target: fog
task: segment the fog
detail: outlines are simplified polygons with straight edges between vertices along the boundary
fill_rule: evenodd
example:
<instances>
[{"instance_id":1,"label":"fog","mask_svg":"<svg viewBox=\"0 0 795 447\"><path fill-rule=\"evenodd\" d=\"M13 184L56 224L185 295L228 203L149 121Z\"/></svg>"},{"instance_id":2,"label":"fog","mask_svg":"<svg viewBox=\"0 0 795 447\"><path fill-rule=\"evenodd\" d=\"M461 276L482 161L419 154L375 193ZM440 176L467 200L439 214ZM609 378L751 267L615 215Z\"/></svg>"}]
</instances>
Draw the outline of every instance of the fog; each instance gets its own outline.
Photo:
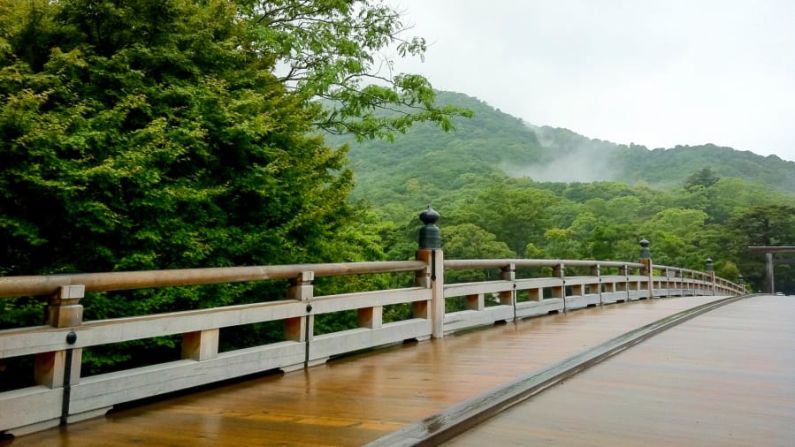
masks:
<instances>
[{"instance_id":1,"label":"fog","mask_svg":"<svg viewBox=\"0 0 795 447\"><path fill-rule=\"evenodd\" d=\"M429 45L426 58L396 60L395 71L425 74L437 89L465 92L526 121L569 128L590 136L625 144L634 143L650 147L669 147L712 143L795 161L795 32L795 2L784 0L652 0L637 2L622 0L589 1L585 0L506 0L487 2L471 0L387 0L402 12L411 34L427 37ZM599 170L578 164L585 176Z\"/></svg>"},{"instance_id":2,"label":"fog","mask_svg":"<svg viewBox=\"0 0 795 447\"><path fill-rule=\"evenodd\" d=\"M523 166L505 165L501 168L509 175L515 177L528 177L536 181L549 182L584 182L616 180L621 170L612 156L619 146L610 142L588 138L566 129L543 126L537 126L524 123L532 130L541 146L545 148L549 158L545 161Z\"/></svg>"},{"instance_id":3,"label":"fog","mask_svg":"<svg viewBox=\"0 0 795 447\"><path fill-rule=\"evenodd\" d=\"M616 167L606 154L594 152L592 147L581 147L547 163L529 165L524 167L504 166L503 170L509 175L515 177L528 177L536 181L551 182L586 182L615 180Z\"/></svg>"}]
</instances>

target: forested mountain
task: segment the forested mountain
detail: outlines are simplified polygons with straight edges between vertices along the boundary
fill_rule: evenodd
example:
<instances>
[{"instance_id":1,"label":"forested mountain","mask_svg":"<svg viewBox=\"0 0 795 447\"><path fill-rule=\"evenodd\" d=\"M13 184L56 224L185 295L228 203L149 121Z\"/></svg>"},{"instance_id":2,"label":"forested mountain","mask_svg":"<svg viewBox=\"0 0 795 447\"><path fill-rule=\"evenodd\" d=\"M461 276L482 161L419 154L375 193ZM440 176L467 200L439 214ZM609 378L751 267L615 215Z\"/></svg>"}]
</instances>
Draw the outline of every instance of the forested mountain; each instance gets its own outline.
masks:
<instances>
[{"instance_id":1,"label":"forested mountain","mask_svg":"<svg viewBox=\"0 0 795 447\"><path fill-rule=\"evenodd\" d=\"M431 202L442 214L444 248L451 258L488 258L512 256L536 258L635 259L639 238L650 238L656 262L702 269L705 258L714 257L719 274L735 280L741 272L759 288L763 279L762 258L748 256L746 248L749 244L795 243L795 163L715 146L650 150L639 145L626 146L587 138L565 129L533 126L463 94L440 92L439 101L473 110L473 119L456 119L456 132L444 133L425 125L416 126L392 143L374 140L358 143L332 136L326 140L333 145L350 142L350 157L356 184L352 197L375 209L374 220L382 224L382 242L388 259L411 257L417 210ZM795 278L789 266L781 266L777 278Z\"/></svg>"},{"instance_id":2,"label":"forested mountain","mask_svg":"<svg viewBox=\"0 0 795 447\"><path fill-rule=\"evenodd\" d=\"M468 176L500 173L515 177L528 177L537 181L581 182L608 180L630 183L646 182L653 187L668 189L681 185L689 176L707 166L719 177L733 177L770 186L781 191L795 194L795 163L772 156L765 157L749 152L711 145L648 150L645 146L619 144L588 138L566 129L532 125L496 109L483 102L460 93L439 92L438 102L468 108L474 111L473 119L462 118L455 120L456 132L445 133L432 126L418 125L392 143L377 140L351 144L350 156L357 179L356 197L366 197L374 203L383 203L389 194L403 195L409 189L423 189L429 199L445 190L458 188ZM352 140L335 137L330 140L336 144Z\"/></svg>"}]
</instances>

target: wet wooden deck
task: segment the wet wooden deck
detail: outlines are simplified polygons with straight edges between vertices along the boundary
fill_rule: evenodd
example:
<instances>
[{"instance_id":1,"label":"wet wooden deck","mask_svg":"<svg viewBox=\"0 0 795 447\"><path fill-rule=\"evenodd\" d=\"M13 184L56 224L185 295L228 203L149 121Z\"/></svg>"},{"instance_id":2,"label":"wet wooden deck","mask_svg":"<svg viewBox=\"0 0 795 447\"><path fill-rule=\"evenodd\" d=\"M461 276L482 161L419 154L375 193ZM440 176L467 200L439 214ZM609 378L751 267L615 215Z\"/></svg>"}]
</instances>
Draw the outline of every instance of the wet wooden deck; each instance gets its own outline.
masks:
<instances>
[{"instance_id":1,"label":"wet wooden deck","mask_svg":"<svg viewBox=\"0 0 795 447\"><path fill-rule=\"evenodd\" d=\"M563 359L613 337L677 312L711 301L717 297L689 297L636 302L579 310L568 314L543 317L448 337L442 340L400 346L338 359L307 371L260 377L114 412L105 417L18 438L12 442L13 446L42 446L204 445L361 445L455 404L499 386L519 376ZM621 372L614 380L655 370L649 363L638 370ZM594 416L576 404L563 412L590 417ZM734 335L743 339L745 325L739 325ZM663 347L662 352L672 354L680 350ZM720 377L719 364L713 374Z\"/></svg>"},{"instance_id":2,"label":"wet wooden deck","mask_svg":"<svg viewBox=\"0 0 795 447\"><path fill-rule=\"evenodd\" d=\"M613 445L646 447L680 445L705 446L795 446L795 297L765 296L738 301L695 318L656 336L495 417L452 440L448 444L458 446L511 445L533 445L590 446Z\"/></svg>"}]
</instances>

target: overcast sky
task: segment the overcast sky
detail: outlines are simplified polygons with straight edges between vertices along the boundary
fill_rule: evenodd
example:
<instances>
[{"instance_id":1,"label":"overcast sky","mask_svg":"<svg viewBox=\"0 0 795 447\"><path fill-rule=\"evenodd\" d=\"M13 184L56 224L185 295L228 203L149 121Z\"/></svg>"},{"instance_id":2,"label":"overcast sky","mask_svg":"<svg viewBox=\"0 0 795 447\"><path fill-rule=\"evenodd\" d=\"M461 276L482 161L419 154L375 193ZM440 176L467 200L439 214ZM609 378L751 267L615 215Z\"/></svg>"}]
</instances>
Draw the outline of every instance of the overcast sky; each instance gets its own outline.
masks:
<instances>
[{"instance_id":1,"label":"overcast sky","mask_svg":"<svg viewBox=\"0 0 795 447\"><path fill-rule=\"evenodd\" d=\"M593 138L646 145L651 148L712 143L795 161L795 1L671 0L390 0L404 15L411 34L425 37L430 45L424 62L412 60L398 62L397 70L426 75L436 88L466 93L534 124L564 127Z\"/></svg>"}]
</instances>

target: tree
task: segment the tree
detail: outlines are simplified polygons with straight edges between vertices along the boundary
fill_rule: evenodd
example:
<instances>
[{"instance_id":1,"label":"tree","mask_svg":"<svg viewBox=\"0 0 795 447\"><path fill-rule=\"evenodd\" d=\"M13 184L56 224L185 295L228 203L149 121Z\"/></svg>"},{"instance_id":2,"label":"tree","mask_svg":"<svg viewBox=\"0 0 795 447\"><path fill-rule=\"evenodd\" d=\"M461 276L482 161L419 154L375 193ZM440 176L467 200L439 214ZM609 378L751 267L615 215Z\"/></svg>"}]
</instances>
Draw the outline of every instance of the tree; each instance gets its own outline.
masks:
<instances>
[{"instance_id":1,"label":"tree","mask_svg":"<svg viewBox=\"0 0 795 447\"><path fill-rule=\"evenodd\" d=\"M786 205L768 205L764 206L757 206L747 210L730 221L730 227L744 237L749 245L780 245L795 244L795 207Z\"/></svg>"},{"instance_id":2,"label":"tree","mask_svg":"<svg viewBox=\"0 0 795 447\"><path fill-rule=\"evenodd\" d=\"M795 207L790 205L764 205L748 209L734 217L728 224L728 229L732 231L735 239L734 250L739 269L757 290L763 290L766 279L765 259L762 255L748 256L747 246L751 245L795 245ZM775 272L777 288L783 290L793 290L795 286L795 274L789 266L779 266Z\"/></svg>"},{"instance_id":3,"label":"tree","mask_svg":"<svg viewBox=\"0 0 795 447\"><path fill-rule=\"evenodd\" d=\"M236 22L237 10L227 2L211 2L206 8L189 1L161 1L103 2L77 0L60 2L14 2L4 5L4 43L0 119L2 167L0 239L5 247L3 273L104 270L240 264L306 258L317 240L328 236L351 215L345 200L351 183L344 152L328 149L319 137L307 136L312 130L312 110L286 90L270 71L271 61L243 48L245 33ZM11 23L16 13L22 20Z\"/></svg>"},{"instance_id":4,"label":"tree","mask_svg":"<svg viewBox=\"0 0 795 447\"><path fill-rule=\"evenodd\" d=\"M517 255L502 241L498 241L495 235L473 224L462 224L448 226L444 228L444 245L445 255L451 259L493 259L512 258Z\"/></svg>"},{"instance_id":5,"label":"tree","mask_svg":"<svg viewBox=\"0 0 795 447\"><path fill-rule=\"evenodd\" d=\"M454 225L443 227L443 237L445 256L449 259L505 259L515 258L516 254L503 242L498 240L495 235L474 224L468 223L466 224ZM447 272L447 276L450 281L480 281L488 279L495 279L496 273L480 270Z\"/></svg>"},{"instance_id":6,"label":"tree","mask_svg":"<svg viewBox=\"0 0 795 447\"><path fill-rule=\"evenodd\" d=\"M363 83L375 73L372 53L399 40L400 19L390 8L367 0L268 1L184 0L0 0L0 275L362 260L383 256L376 231L363 224L362 210L346 201L353 184L345 150L327 147L318 130L349 131L360 137L389 136L418 120L430 120L447 128L455 108L437 109L433 104L433 91L425 78L398 74L386 85L370 86ZM114 300L101 293L87 297L86 319L94 319L265 299L283 294L283 288L244 284L205 288L148 290L125 295L136 299ZM22 300L16 310L0 314L0 326L41 322L37 304ZM425 45L419 39L398 44L403 54L420 54ZM392 105L400 108L394 116L376 117L372 110ZM333 108L327 111L317 100L333 99Z\"/></svg>"},{"instance_id":7,"label":"tree","mask_svg":"<svg viewBox=\"0 0 795 447\"><path fill-rule=\"evenodd\" d=\"M579 242L574 236L571 230L558 228L550 228L544 234L544 238L545 242L544 251L549 257L560 259L576 259L581 256L582 251Z\"/></svg>"},{"instance_id":8,"label":"tree","mask_svg":"<svg viewBox=\"0 0 795 447\"><path fill-rule=\"evenodd\" d=\"M695 172L688 177L685 182L685 189L690 191L699 187L708 188L717 183L720 179L708 166Z\"/></svg>"},{"instance_id":9,"label":"tree","mask_svg":"<svg viewBox=\"0 0 795 447\"><path fill-rule=\"evenodd\" d=\"M434 108L434 92L423 77L395 74L386 85L363 85L364 80L378 76L373 53L395 43L400 54L421 55L425 45L421 39L402 39L400 16L388 6L367 0L253 1L134 0L130 1L69 0L20 2L0 0L0 131L3 135L0 150L0 241L4 249L0 274L243 264L329 258L334 251L322 247L354 213L345 200L352 185L344 150L332 150L310 134L319 128L350 132L363 137L388 136L418 120L432 120L447 128L456 107ZM373 109L391 106L423 109L417 114L403 109L394 117L374 117ZM334 100L334 110L324 110L316 101L319 97Z\"/></svg>"},{"instance_id":10,"label":"tree","mask_svg":"<svg viewBox=\"0 0 795 447\"><path fill-rule=\"evenodd\" d=\"M471 115L469 111L449 105L442 107L435 106L435 92L427 79L419 75L393 72L394 61L383 54L384 49L394 49L399 56L423 57L427 42L421 37L407 36L399 12L379 0L238 0L239 14L249 26L247 30L252 50L271 59L272 69L282 67L277 79L305 100L322 99L324 107L315 118L316 125L328 132L352 134L360 138L386 137L391 140L396 132L404 132L416 121L429 121L437 123L445 130L452 128L451 115Z\"/></svg>"}]
</instances>

